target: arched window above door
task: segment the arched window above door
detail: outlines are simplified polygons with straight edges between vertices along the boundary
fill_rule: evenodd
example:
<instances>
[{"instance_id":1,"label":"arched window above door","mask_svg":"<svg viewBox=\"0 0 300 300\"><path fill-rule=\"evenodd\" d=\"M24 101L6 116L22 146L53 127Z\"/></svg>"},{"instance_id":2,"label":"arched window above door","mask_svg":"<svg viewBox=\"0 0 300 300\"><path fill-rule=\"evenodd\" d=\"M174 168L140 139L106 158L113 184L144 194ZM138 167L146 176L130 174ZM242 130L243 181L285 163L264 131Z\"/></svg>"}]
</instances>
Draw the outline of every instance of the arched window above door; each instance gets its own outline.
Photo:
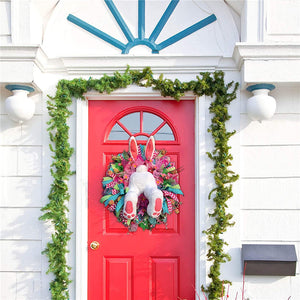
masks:
<instances>
[{"instance_id":1,"label":"arched window above door","mask_svg":"<svg viewBox=\"0 0 300 300\"><path fill-rule=\"evenodd\" d=\"M174 132L166 118L162 115L141 109L124 115L117 119L108 136L108 141L123 140L127 140L131 136L135 136L137 140L147 140L149 136L153 136L158 141L176 141L176 136Z\"/></svg>"}]
</instances>

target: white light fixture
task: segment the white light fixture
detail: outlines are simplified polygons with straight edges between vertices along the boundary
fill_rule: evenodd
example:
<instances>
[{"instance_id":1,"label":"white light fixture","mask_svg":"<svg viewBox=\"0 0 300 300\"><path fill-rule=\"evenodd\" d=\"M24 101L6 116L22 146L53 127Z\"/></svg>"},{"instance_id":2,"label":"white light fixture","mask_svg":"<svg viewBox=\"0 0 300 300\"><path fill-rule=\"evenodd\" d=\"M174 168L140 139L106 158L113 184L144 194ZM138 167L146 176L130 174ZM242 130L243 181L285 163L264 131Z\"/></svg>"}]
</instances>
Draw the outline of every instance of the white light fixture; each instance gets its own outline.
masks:
<instances>
[{"instance_id":1,"label":"white light fixture","mask_svg":"<svg viewBox=\"0 0 300 300\"><path fill-rule=\"evenodd\" d=\"M247 87L247 90L253 93L253 96L248 99L247 104L247 112L250 119L261 122L261 121L269 119L274 115L276 108L276 100L272 97L268 95L269 91L275 89L275 86L271 84L267 84L263 83L264 84L257 84Z\"/></svg>"},{"instance_id":2,"label":"white light fixture","mask_svg":"<svg viewBox=\"0 0 300 300\"><path fill-rule=\"evenodd\" d=\"M13 95L8 97L5 102L6 111L12 120L21 124L25 121L31 119L35 111L35 103L31 98L27 98L29 93L34 91L34 88L26 85L6 85L5 88L13 92Z\"/></svg>"}]
</instances>

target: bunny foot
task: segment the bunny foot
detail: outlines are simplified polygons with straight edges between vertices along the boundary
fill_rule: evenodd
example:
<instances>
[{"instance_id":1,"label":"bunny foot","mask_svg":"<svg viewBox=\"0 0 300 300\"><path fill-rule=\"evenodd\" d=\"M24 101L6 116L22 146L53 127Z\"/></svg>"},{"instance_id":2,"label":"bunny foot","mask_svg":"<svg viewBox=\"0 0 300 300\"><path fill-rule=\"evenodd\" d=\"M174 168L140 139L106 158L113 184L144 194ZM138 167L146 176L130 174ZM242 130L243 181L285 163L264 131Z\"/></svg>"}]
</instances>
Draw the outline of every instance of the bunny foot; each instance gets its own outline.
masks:
<instances>
[{"instance_id":1,"label":"bunny foot","mask_svg":"<svg viewBox=\"0 0 300 300\"><path fill-rule=\"evenodd\" d=\"M163 202L163 196L161 192L162 191L156 190L153 194L151 198L152 198L152 201L149 201L148 208L147 206L147 211L148 215L154 218L157 218L161 214Z\"/></svg>"},{"instance_id":2,"label":"bunny foot","mask_svg":"<svg viewBox=\"0 0 300 300\"><path fill-rule=\"evenodd\" d=\"M126 219L130 219L130 220L134 218L136 215L134 208L133 208L134 206L132 201L129 200L125 203L124 207L123 214Z\"/></svg>"},{"instance_id":3,"label":"bunny foot","mask_svg":"<svg viewBox=\"0 0 300 300\"><path fill-rule=\"evenodd\" d=\"M136 214L136 208L138 199L138 195L135 192L131 191L130 193L129 191L125 197L123 212L123 215L126 219L131 220L135 218Z\"/></svg>"},{"instance_id":4,"label":"bunny foot","mask_svg":"<svg viewBox=\"0 0 300 300\"><path fill-rule=\"evenodd\" d=\"M154 211L152 215L153 218L157 218L160 214L162 209L162 199L158 198L156 198L155 203Z\"/></svg>"}]
</instances>

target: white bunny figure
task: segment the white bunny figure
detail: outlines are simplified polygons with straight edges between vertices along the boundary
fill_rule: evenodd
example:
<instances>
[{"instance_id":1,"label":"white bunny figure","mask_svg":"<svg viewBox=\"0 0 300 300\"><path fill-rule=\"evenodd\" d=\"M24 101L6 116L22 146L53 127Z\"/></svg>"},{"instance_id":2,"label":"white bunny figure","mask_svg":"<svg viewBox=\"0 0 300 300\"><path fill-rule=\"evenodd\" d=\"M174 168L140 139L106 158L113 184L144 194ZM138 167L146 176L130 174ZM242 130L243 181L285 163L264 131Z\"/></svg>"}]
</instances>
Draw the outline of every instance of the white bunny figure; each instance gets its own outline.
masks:
<instances>
[{"instance_id":1,"label":"white bunny figure","mask_svg":"<svg viewBox=\"0 0 300 300\"><path fill-rule=\"evenodd\" d=\"M150 173L145 165L141 165L136 168L136 172L131 175L129 181L128 191L125 196L124 203L123 214L125 218L129 219L133 219L136 215L136 208L139 196L143 193L149 202L147 208L147 212L150 217L157 218L160 214L162 209L163 201L163 195L162 191L158 189L154 176ZM155 141L152 135L148 140L146 145L145 152L146 159L149 160L152 158L155 150ZM132 159L136 161L138 154L138 146L135 138L132 136L129 140L129 152Z\"/></svg>"}]
</instances>

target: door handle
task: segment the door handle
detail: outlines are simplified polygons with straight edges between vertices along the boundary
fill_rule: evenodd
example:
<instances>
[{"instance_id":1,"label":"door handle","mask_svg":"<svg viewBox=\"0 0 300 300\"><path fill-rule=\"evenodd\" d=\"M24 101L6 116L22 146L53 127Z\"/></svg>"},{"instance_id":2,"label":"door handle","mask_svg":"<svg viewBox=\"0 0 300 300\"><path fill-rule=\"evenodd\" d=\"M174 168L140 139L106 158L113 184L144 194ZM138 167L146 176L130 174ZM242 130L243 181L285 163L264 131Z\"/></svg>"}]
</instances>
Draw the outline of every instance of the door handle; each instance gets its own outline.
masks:
<instances>
[{"instance_id":1,"label":"door handle","mask_svg":"<svg viewBox=\"0 0 300 300\"><path fill-rule=\"evenodd\" d=\"M90 243L90 248L93 250L97 250L100 246L99 242L98 241L94 241Z\"/></svg>"}]
</instances>

